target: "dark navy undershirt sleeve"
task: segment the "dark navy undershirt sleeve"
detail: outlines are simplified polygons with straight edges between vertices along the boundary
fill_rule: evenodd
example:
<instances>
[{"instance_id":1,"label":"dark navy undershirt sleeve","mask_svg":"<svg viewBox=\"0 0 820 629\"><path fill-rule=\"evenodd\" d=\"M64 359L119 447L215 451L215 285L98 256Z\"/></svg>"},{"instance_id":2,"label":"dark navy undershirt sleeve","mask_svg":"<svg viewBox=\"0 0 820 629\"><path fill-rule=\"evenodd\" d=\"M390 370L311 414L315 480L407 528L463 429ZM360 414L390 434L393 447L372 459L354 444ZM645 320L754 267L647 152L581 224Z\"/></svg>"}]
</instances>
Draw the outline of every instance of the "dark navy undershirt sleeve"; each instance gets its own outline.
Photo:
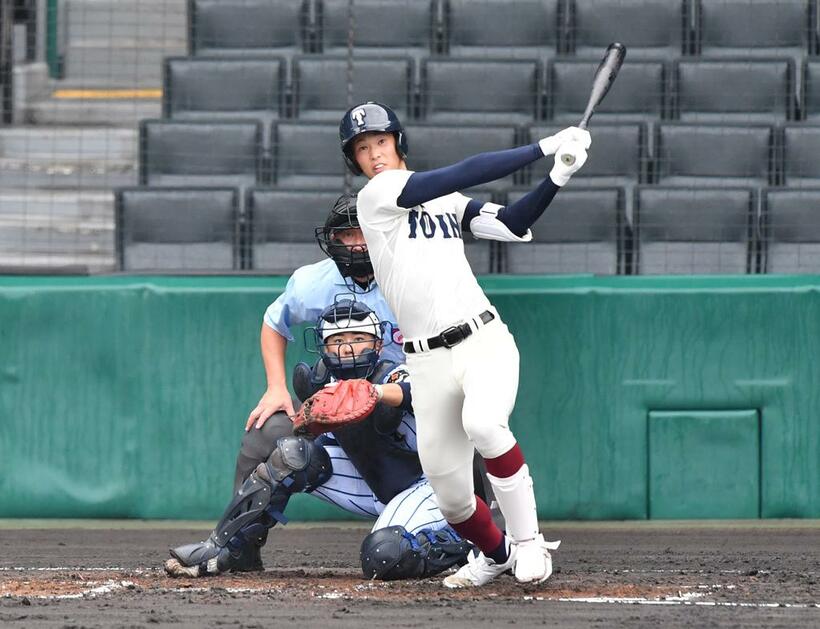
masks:
<instances>
[{"instance_id":1,"label":"dark navy undershirt sleeve","mask_svg":"<svg viewBox=\"0 0 820 629\"><path fill-rule=\"evenodd\" d=\"M404 382L400 382L397 384L401 387L403 394L403 398L401 404L397 407L404 411L412 413L413 411L412 406L411 383L406 381Z\"/></svg>"},{"instance_id":2,"label":"dark navy undershirt sleeve","mask_svg":"<svg viewBox=\"0 0 820 629\"><path fill-rule=\"evenodd\" d=\"M523 237L527 231L540 217L551 202L559 188L548 176L538 187L508 206L498 209L497 219L508 227L516 236ZM461 223L463 230L470 230L469 222L478 215L483 203L472 199L467 206Z\"/></svg>"},{"instance_id":3,"label":"dark navy undershirt sleeve","mask_svg":"<svg viewBox=\"0 0 820 629\"><path fill-rule=\"evenodd\" d=\"M397 200L399 207L410 208L448 194L503 178L544 156L538 144L534 144L512 149L479 154L468 158L456 164L430 171L412 173Z\"/></svg>"}]
</instances>

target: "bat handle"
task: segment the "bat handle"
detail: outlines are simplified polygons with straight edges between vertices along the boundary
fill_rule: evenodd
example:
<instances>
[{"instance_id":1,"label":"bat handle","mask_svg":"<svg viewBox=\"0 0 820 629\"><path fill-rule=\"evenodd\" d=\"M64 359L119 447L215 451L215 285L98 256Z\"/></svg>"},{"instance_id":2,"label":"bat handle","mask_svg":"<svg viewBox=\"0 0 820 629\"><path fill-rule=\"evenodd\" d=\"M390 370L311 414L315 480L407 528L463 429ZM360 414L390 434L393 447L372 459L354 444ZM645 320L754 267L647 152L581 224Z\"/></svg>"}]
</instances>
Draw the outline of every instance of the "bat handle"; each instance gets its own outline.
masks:
<instances>
[{"instance_id":1,"label":"bat handle","mask_svg":"<svg viewBox=\"0 0 820 629\"><path fill-rule=\"evenodd\" d=\"M560 156L561 161L568 166L572 166L575 162L575 156L569 153L565 153ZM577 127L581 129L586 129L589 119L589 115L585 115L582 119L578 124Z\"/></svg>"}]
</instances>

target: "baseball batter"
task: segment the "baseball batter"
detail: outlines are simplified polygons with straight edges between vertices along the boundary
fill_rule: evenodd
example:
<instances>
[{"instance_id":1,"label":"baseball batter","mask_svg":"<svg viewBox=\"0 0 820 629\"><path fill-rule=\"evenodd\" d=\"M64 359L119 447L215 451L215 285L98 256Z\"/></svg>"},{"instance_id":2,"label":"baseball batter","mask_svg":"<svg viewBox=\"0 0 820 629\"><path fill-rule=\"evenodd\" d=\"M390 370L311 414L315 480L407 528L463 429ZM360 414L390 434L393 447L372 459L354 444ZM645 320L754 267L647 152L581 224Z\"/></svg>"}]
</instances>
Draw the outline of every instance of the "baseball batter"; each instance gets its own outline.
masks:
<instances>
[{"instance_id":1,"label":"baseball batter","mask_svg":"<svg viewBox=\"0 0 820 629\"><path fill-rule=\"evenodd\" d=\"M461 233L468 229L475 237L514 242L530 241L530 227L547 207L556 193L585 162L591 141L587 131L571 127L530 146L477 155L449 167L426 172L407 170L408 139L393 110L369 101L348 110L340 122L341 147L349 170L371 179L358 195L358 218L367 244L376 279L402 330L407 363L413 382L413 403L418 426L419 457L445 518L458 533L471 541L482 551L443 583L449 587L481 586L510 568L521 583L547 580L553 570L550 552L561 542L547 543L539 532L532 477L507 422L517 393L519 355L513 338L480 288L465 257ZM541 158L555 153L575 155L572 166L557 158L548 176L532 191L508 207L472 200L457 191L502 178ZM488 506L474 495L472 470L473 446L484 457L490 482L507 524L506 535L493 523Z\"/></svg>"},{"instance_id":2,"label":"baseball batter","mask_svg":"<svg viewBox=\"0 0 820 629\"><path fill-rule=\"evenodd\" d=\"M293 386L299 398L305 400L321 388L343 380L364 378L375 384L382 400L363 422L341 427L316 439L291 435L279 438L267 460L261 462L240 487L208 540L175 548L163 567L170 576L203 576L244 569L248 548L254 548L278 522L287 522L284 511L292 494L303 491L354 514L375 520L371 533L363 539L360 557L365 578L394 579L431 576L464 561L471 546L449 527L434 500L432 488L423 476L416 449L416 428L411 406L412 394L406 367L384 358L384 331L392 331L391 326L383 325L370 307L342 295L322 312L313 330L315 347L321 358L313 368L302 362L294 369Z\"/></svg>"}]
</instances>

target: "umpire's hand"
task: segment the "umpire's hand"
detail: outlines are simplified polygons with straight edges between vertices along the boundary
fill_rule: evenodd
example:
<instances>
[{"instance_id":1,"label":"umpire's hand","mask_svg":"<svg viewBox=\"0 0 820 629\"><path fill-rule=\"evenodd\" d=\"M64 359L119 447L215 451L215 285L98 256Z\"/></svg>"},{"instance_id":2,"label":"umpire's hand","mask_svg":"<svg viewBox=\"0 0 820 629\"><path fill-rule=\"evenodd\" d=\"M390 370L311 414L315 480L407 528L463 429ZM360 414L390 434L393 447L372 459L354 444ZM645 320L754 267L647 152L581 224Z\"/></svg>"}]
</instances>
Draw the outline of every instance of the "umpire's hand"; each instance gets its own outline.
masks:
<instances>
[{"instance_id":1,"label":"umpire's hand","mask_svg":"<svg viewBox=\"0 0 820 629\"><path fill-rule=\"evenodd\" d=\"M286 387L269 388L262 397L257 405L251 412L246 423L245 432L249 431L252 427L261 428L270 416L279 411L284 411L291 419L295 414L292 400Z\"/></svg>"}]
</instances>

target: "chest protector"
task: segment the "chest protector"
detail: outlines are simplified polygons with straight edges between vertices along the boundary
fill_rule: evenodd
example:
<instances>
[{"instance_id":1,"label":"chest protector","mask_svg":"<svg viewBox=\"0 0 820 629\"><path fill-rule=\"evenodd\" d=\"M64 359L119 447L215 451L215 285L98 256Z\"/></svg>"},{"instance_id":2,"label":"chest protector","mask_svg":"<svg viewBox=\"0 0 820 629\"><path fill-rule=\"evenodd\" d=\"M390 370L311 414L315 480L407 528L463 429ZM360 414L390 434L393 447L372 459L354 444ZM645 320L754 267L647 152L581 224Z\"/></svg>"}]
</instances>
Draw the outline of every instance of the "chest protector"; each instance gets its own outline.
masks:
<instances>
[{"instance_id":1,"label":"chest protector","mask_svg":"<svg viewBox=\"0 0 820 629\"><path fill-rule=\"evenodd\" d=\"M417 453L406 449L404 438L397 430L403 415L403 410L379 402L366 420L334 430L333 435L376 497L385 505L394 497L417 481L423 474ZM313 369L302 363L295 369L293 381L295 393L302 401L319 390L329 379L321 359ZM383 360L378 362L368 381L381 384L387 374L397 366L393 361Z\"/></svg>"}]
</instances>

